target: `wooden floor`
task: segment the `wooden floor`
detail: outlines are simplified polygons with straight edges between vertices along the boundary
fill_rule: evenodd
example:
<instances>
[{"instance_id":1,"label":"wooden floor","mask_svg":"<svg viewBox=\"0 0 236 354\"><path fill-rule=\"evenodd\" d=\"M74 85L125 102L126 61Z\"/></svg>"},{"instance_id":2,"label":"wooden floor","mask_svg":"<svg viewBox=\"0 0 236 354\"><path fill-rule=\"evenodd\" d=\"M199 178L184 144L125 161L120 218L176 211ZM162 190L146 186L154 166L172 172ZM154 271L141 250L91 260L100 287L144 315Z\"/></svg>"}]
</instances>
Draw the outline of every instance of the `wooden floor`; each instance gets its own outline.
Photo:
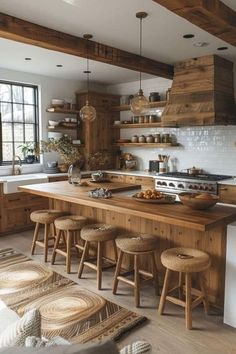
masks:
<instances>
[{"instance_id":1,"label":"wooden floor","mask_svg":"<svg viewBox=\"0 0 236 354\"><path fill-rule=\"evenodd\" d=\"M228 326L223 324L222 316L213 310L209 316L205 316L203 308L199 307L193 311L193 330L189 331L185 329L184 314L182 309L177 306L171 304L167 304L166 309L166 315L160 317L157 313L157 307L159 299L155 296L154 291L151 286L146 285L143 289L141 295L141 300L142 308L136 309L134 306L134 301L131 287L121 283L118 289L119 295L113 295L111 291L113 271L111 270L105 272L103 276L103 290L99 292L96 288L95 272L86 268L86 278L78 280L77 275L78 260L75 256L73 259L72 273L68 277L82 286L99 294L105 298L148 317L149 321L128 333L118 342L120 348L127 344L137 340L145 340L152 344L153 349L152 353L171 354L214 354L229 354L236 353L236 330ZM12 235L5 236L0 238L0 248L12 247L29 256L29 253L33 231L28 231ZM64 261L58 257L58 261L56 265L51 267L49 262L48 266L66 277ZM38 253L33 259L43 262L43 257L40 253L42 249L37 249Z\"/></svg>"}]
</instances>

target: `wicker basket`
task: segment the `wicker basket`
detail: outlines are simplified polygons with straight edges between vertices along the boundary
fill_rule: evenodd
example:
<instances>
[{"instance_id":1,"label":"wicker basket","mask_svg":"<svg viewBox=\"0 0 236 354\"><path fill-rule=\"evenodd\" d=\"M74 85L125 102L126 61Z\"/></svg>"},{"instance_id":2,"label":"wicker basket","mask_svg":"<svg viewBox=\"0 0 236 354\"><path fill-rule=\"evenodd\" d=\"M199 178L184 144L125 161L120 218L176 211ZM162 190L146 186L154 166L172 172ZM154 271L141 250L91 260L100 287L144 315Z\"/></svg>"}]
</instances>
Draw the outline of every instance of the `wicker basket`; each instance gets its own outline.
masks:
<instances>
[{"instance_id":1,"label":"wicker basket","mask_svg":"<svg viewBox=\"0 0 236 354\"><path fill-rule=\"evenodd\" d=\"M219 200L219 196L213 195L205 194L205 198L198 198L199 195L203 196L203 194L201 193L180 193L179 196L181 202L185 205L193 209L202 210L208 209L214 206Z\"/></svg>"}]
</instances>

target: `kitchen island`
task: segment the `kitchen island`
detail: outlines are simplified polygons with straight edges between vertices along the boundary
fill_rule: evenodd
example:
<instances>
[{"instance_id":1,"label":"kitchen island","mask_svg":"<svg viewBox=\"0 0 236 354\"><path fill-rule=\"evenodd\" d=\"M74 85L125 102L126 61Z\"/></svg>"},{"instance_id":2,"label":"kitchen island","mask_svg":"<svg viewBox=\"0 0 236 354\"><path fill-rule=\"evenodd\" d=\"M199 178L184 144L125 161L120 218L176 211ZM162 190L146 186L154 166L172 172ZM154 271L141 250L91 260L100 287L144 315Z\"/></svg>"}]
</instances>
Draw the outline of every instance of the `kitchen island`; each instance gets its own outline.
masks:
<instances>
[{"instance_id":1,"label":"kitchen island","mask_svg":"<svg viewBox=\"0 0 236 354\"><path fill-rule=\"evenodd\" d=\"M88 182L90 185L86 187L75 187L65 182L56 182L18 187L22 191L41 196L48 197L50 202L50 207L63 210L67 210L73 213L77 213L87 217L90 222L102 222L115 225L119 227L120 233L129 232L138 232L155 234L159 241L156 256L157 262L161 277L163 276L164 270L160 262L160 255L163 250L172 247L180 246L197 248L209 253L212 259L212 264L210 269L206 274L206 282L211 303L223 309L224 297L225 263L226 247L226 238L227 224L236 221L236 208L217 205L211 209L206 211L202 211L192 210L178 203L174 204L151 204L141 203L127 196L118 193L114 193L111 199L93 199L88 196L88 191L101 185ZM107 257L113 258L113 254L108 244L105 250ZM114 187L116 183L112 182L102 185L102 187ZM124 265L128 269L130 265L130 259L126 257ZM147 269L149 265L146 260L143 265Z\"/></svg>"}]
</instances>

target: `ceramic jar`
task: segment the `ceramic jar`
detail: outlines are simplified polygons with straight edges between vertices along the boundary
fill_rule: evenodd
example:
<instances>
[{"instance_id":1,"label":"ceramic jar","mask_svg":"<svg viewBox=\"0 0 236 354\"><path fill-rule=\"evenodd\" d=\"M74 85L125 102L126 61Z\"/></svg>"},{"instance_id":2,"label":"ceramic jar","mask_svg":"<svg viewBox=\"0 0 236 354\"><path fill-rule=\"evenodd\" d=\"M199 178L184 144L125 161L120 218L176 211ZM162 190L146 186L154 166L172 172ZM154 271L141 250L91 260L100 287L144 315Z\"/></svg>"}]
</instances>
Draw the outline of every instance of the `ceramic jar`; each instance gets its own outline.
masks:
<instances>
[{"instance_id":1,"label":"ceramic jar","mask_svg":"<svg viewBox=\"0 0 236 354\"><path fill-rule=\"evenodd\" d=\"M137 135L135 135L131 137L131 142L134 143L138 143L139 139Z\"/></svg>"},{"instance_id":2,"label":"ceramic jar","mask_svg":"<svg viewBox=\"0 0 236 354\"><path fill-rule=\"evenodd\" d=\"M146 137L144 135L140 135L142 136L139 136L138 141L140 143L146 143Z\"/></svg>"},{"instance_id":3,"label":"ceramic jar","mask_svg":"<svg viewBox=\"0 0 236 354\"><path fill-rule=\"evenodd\" d=\"M153 143L154 141L154 139L153 134L152 136L151 134L146 137L146 142L149 143Z\"/></svg>"}]
</instances>

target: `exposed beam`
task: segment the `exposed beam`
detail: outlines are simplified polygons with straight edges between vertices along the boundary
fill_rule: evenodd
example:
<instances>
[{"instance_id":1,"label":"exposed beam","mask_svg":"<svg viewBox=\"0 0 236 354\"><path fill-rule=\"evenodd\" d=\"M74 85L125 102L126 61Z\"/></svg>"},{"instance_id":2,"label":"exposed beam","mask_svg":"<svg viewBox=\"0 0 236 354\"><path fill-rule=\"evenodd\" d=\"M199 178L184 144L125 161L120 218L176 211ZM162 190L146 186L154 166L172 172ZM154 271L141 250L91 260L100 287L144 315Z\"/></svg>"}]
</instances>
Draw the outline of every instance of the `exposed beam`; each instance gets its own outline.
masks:
<instances>
[{"instance_id":1,"label":"exposed beam","mask_svg":"<svg viewBox=\"0 0 236 354\"><path fill-rule=\"evenodd\" d=\"M81 57L86 58L86 40L82 38L47 28L0 12L0 37L41 47ZM142 72L170 79L173 77L173 66L154 60L140 56L135 54L93 41L89 41L89 58L101 62L137 71L141 70Z\"/></svg>"},{"instance_id":2,"label":"exposed beam","mask_svg":"<svg viewBox=\"0 0 236 354\"><path fill-rule=\"evenodd\" d=\"M236 46L236 11L235 11L227 6L220 0L152 0L155 2L165 7L176 14L184 18L190 22L206 31L215 36L221 39L234 46Z\"/></svg>"}]
</instances>

